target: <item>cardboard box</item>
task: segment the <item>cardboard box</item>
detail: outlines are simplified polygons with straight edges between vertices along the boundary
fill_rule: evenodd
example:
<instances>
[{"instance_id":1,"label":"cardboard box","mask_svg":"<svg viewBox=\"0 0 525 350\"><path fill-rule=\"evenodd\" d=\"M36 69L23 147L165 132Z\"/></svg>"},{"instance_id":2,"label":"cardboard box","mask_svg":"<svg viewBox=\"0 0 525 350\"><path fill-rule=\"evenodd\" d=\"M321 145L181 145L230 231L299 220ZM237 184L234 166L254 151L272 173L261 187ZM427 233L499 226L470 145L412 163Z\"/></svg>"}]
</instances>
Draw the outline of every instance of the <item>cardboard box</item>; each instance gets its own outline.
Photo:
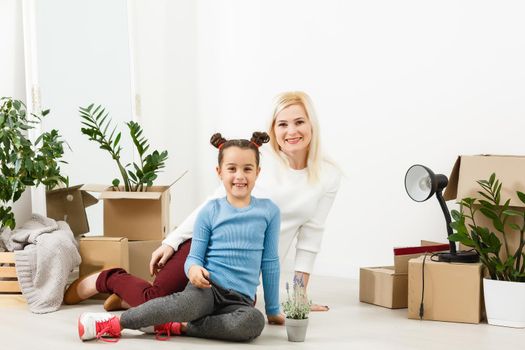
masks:
<instances>
[{"instance_id":1,"label":"cardboard box","mask_svg":"<svg viewBox=\"0 0 525 350\"><path fill-rule=\"evenodd\" d=\"M408 263L409 259L428 252L442 251L448 249L448 244L437 244L434 242L422 241L419 247L394 248L394 266L364 267L360 269L360 286L359 295L360 301L385 307L394 309L401 308L406 308L408 304Z\"/></svg>"},{"instance_id":2,"label":"cardboard box","mask_svg":"<svg viewBox=\"0 0 525 350\"><path fill-rule=\"evenodd\" d=\"M153 240L151 241L128 241L129 253L129 272L135 276L139 277L150 282L154 280L155 277L150 275L149 269L149 265L153 251L162 245L162 240Z\"/></svg>"},{"instance_id":3,"label":"cardboard box","mask_svg":"<svg viewBox=\"0 0 525 350\"><path fill-rule=\"evenodd\" d=\"M99 198L104 200L103 220L104 224L104 236L115 237L126 237L130 240L162 240L165 236L169 227L169 209L170 199L169 186L155 186L149 187L147 192L137 192L113 191L111 187L107 187L98 185L86 185L81 188L88 191L101 192Z\"/></svg>"},{"instance_id":4,"label":"cardboard box","mask_svg":"<svg viewBox=\"0 0 525 350\"><path fill-rule=\"evenodd\" d=\"M433 253L447 251L449 250L450 246L448 243L440 243L428 241L421 241L421 245L416 247L410 247L394 248L394 255L395 273L408 273L408 264L409 260L420 256L426 253Z\"/></svg>"},{"instance_id":5,"label":"cardboard box","mask_svg":"<svg viewBox=\"0 0 525 350\"><path fill-rule=\"evenodd\" d=\"M407 273L395 273L395 266L384 266L380 267L368 267L360 268L360 277L359 300L363 302L394 309L403 308L407 308L407 286L408 280Z\"/></svg>"},{"instance_id":6,"label":"cardboard box","mask_svg":"<svg viewBox=\"0 0 525 350\"><path fill-rule=\"evenodd\" d=\"M80 267L79 275L82 276L98 271L116 267L122 268L134 275L150 282L154 279L149 272L149 264L152 252L160 246L162 242L161 240L143 241L130 241L126 238L122 237L102 237L84 237L80 239L80 253L82 260Z\"/></svg>"},{"instance_id":7,"label":"cardboard box","mask_svg":"<svg viewBox=\"0 0 525 350\"><path fill-rule=\"evenodd\" d=\"M424 271L423 320L431 320L470 323L479 323L482 317L482 263L465 264L436 262L427 257L424 266ZM422 298L423 278L422 270L424 256L409 260L408 287L408 317L412 319L420 319L419 312Z\"/></svg>"},{"instance_id":8,"label":"cardboard box","mask_svg":"<svg viewBox=\"0 0 525 350\"><path fill-rule=\"evenodd\" d=\"M79 249L82 261L79 268L79 275L80 277L99 271L111 268L118 267L129 270L129 255L128 239L124 237L82 237L80 240Z\"/></svg>"},{"instance_id":9,"label":"cardboard box","mask_svg":"<svg viewBox=\"0 0 525 350\"><path fill-rule=\"evenodd\" d=\"M89 232L89 225L85 209L86 208L98 202L96 198L81 189L82 185L78 185L70 187L52 190L46 192L46 198L47 216L56 220L66 221L75 235L79 235Z\"/></svg>"},{"instance_id":10,"label":"cardboard box","mask_svg":"<svg viewBox=\"0 0 525 350\"><path fill-rule=\"evenodd\" d=\"M129 269L128 244L128 239L123 237L81 237L79 245L79 250L81 257L81 263L79 267L79 278L89 274L111 268L119 267L127 270ZM100 293L92 297L92 299L105 299L110 295L106 293Z\"/></svg>"},{"instance_id":11,"label":"cardboard box","mask_svg":"<svg viewBox=\"0 0 525 350\"><path fill-rule=\"evenodd\" d=\"M461 199L467 197L483 199L478 193L482 188L477 184L477 180L488 180L492 173L496 173L496 176L503 185L501 191L501 203L505 203L506 199L510 199L510 205L514 208L519 208L521 211L525 206L516 195L516 191L520 191L525 192L525 157L518 156L477 155L479 156L459 156L456 161L449 177L449 182L445 190L444 195L445 200ZM510 233L506 236L509 243L509 252L515 252L519 245L519 240L520 236L519 231L513 230L509 227L505 229ZM485 217L482 213L478 212L476 219L476 223L480 226L487 227L497 234L503 243L502 235L495 230L491 220ZM510 217L507 223L518 223L517 217ZM502 258L505 259L506 255L505 249L501 249Z\"/></svg>"}]
</instances>

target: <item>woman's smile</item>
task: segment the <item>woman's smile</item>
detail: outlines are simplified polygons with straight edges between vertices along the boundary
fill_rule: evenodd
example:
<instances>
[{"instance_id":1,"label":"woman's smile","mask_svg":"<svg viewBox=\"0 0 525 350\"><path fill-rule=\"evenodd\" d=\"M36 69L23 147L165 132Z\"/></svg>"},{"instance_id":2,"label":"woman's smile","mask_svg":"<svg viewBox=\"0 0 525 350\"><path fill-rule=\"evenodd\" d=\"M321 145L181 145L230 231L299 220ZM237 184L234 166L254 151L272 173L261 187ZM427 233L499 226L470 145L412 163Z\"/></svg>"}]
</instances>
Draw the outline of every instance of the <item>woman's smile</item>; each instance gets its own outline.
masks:
<instances>
[{"instance_id":1,"label":"woman's smile","mask_svg":"<svg viewBox=\"0 0 525 350\"><path fill-rule=\"evenodd\" d=\"M290 144L296 144L303 140L303 137L295 137L293 138L286 138L285 141Z\"/></svg>"}]
</instances>

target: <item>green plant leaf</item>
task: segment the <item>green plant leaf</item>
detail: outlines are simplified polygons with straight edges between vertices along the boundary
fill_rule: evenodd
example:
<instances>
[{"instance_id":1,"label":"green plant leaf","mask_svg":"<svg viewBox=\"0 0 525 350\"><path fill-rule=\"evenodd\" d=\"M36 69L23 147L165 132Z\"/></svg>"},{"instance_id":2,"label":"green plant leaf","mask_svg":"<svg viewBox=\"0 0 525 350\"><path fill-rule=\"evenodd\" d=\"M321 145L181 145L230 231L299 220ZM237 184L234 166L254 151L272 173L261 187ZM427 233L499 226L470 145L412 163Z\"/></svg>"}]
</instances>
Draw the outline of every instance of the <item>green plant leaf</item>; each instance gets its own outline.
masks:
<instances>
[{"instance_id":1,"label":"green plant leaf","mask_svg":"<svg viewBox=\"0 0 525 350\"><path fill-rule=\"evenodd\" d=\"M116 147L118 144L121 138L121 133L119 132L116 137L113 143L113 147Z\"/></svg>"},{"instance_id":2,"label":"green plant leaf","mask_svg":"<svg viewBox=\"0 0 525 350\"><path fill-rule=\"evenodd\" d=\"M502 213L505 215L510 216L514 216L523 217L523 212L515 210L509 209L508 210L504 210Z\"/></svg>"},{"instance_id":3,"label":"green plant leaf","mask_svg":"<svg viewBox=\"0 0 525 350\"><path fill-rule=\"evenodd\" d=\"M518 191L517 192L518 198L519 198L521 202L525 204L525 193Z\"/></svg>"},{"instance_id":4,"label":"green plant leaf","mask_svg":"<svg viewBox=\"0 0 525 350\"><path fill-rule=\"evenodd\" d=\"M129 177L130 176L133 180L133 181L137 182L138 180L136 175L130 170L128 170Z\"/></svg>"},{"instance_id":5,"label":"green plant leaf","mask_svg":"<svg viewBox=\"0 0 525 350\"><path fill-rule=\"evenodd\" d=\"M492 203L496 202L495 201L495 199L485 193L481 191L478 191L478 195L479 194L485 198Z\"/></svg>"},{"instance_id":6,"label":"green plant leaf","mask_svg":"<svg viewBox=\"0 0 525 350\"><path fill-rule=\"evenodd\" d=\"M521 230L520 226L514 223L510 223L507 225L513 229L519 231Z\"/></svg>"},{"instance_id":7,"label":"green plant leaf","mask_svg":"<svg viewBox=\"0 0 525 350\"><path fill-rule=\"evenodd\" d=\"M498 219L498 215L492 210L485 207L480 208L480 210L486 217L491 219L493 220Z\"/></svg>"},{"instance_id":8,"label":"green plant leaf","mask_svg":"<svg viewBox=\"0 0 525 350\"><path fill-rule=\"evenodd\" d=\"M503 222L498 218L500 217L496 217L496 218L492 220L493 224L497 231L504 233L504 226Z\"/></svg>"},{"instance_id":9,"label":"green plant leaf","mask_svg":"<svg viewBox=\"0 0 525 350\"><path fill-rule=\"evenodd\" d=\"M494 173L492 173L489 179L489 183L492 184L493 184L496 178L496 174Z\"/></svg>"},{"instance_id":10,"label":"green plant leaf","mask_svg":"<svg viewBox=\"0 0 525 350\"><path fill-rule=\"evenodd\" d=\"M457 221L459 221L463 218L463 214L456 210L452 210L451 213L452 218Z\"/></svg>"},{"instance_id":11,"label":"green plant leaf","mask_svg":"<svg viewBox=\"0 0 525 350\"><path fill-rule=\"evenodd\" d=\"M493 204L485 200L479 200L479 203L483 206L489 209L494 210L496 209L496 206Z\"/></svg>"}]
</instances>

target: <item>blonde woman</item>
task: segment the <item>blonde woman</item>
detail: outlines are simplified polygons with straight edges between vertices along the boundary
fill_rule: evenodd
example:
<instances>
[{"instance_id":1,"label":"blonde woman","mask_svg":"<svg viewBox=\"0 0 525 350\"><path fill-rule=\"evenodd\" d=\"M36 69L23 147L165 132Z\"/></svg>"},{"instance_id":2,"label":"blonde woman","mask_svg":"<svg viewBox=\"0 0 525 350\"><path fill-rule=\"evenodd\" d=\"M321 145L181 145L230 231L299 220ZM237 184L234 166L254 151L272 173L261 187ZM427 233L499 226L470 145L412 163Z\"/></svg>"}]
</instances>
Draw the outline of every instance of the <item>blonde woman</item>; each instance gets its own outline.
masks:
<instances>
[{"instance_id":1,"label":"blonde woman","mask_svg":"<svg viewBox=\"0 0 525 350\"><path fill-rule=\"evenodd\" d=\"M306 288L317 254L320 250L326 218L330 211L340 183L340 172L337 167L324 158L321 152L317 117L309 96L303 92L286 92L276 96L269 131L271 149L261 148L261 174L253 191L254 196L271 199L281 210L281 228L279 238L279 258L282 263L296 237L295 254L294 279L302 280ZM184 272L184 263L189 251L196 216L205 203L203 203L175 230L169 234L160 247L151 254L150 271L157 275L153 285L129 274L124 269L110 269L85 278L72 286L65 297L66 302L76 303L98 292L116 293L105 302L105 310L113 310L141 304L148 300L183 290L188 281ZM328 306L313 304L312 311L328 311ZM223 188L208 199L224 196Z\"/></svg>"}]
</instances>

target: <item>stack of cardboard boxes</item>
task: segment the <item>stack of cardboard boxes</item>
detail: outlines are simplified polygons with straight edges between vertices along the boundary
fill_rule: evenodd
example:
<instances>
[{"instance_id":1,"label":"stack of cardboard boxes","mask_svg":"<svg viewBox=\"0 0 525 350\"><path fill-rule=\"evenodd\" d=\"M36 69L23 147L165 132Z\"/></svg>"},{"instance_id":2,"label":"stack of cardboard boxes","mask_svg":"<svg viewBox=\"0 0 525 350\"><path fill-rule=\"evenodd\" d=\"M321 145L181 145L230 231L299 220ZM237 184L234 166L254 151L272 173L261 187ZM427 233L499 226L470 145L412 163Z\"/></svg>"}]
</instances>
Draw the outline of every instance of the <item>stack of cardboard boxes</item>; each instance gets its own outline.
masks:
<instances>
[{"instance_id":1,"label":"stack of cardboard boxes","mask_svg":"<svg viewBox=\"0 0 525 350\"><path fill-rule=\"evenodd\" d=\"M99 198L103 200L103 236L97 236L81 237L80 242L80 253L82 260L79 272L80 277L109 268L120 267L126 269L129 273L149 281L153 279L149 272L149 262L153 251L160 246L169 229L169 207L170 201L169 186L156 186L148 188L148 192L135 192L115 191L111 188L97 185L85 185L82 189L87 191L100 193Z\"/></svg>"},{"instance_id":2,"label":"stack of cardboard boxes","mask_svg":"<svg viewBox=\"0 0 525 350\"><path fill-rule=\"evenodd\" d=\"M417 247L394 248L394 266L368 267L360 268L360 301L394 309L408 308L408 318L418 319L470 323L479 323L482 318L483 309L481 293L482 267L481 263L466 264L437 262L431 254L449 250L449 245L422 241L421 246Z\"/></svg>"},{"instance_id":3,"label":"stack of cardboard boxes","mask_svg":"<svg viewBox=\"0 0 525 350\"><path fill-rule=\"evenodd\" d=\"M481 263L468 264L439 262L420 256L408 260L408 275L401 273L401 268L406 268L405 264L398 265L396 261L396 267L362 268L360 280L360 300L392 308L408 307L408 317L415 319L471 323L479 323L484 317L482 281L485 272ZM478 180L488 180L493 172L502 183L501 196L502 204L509 198L511 207L522 209L525 205L517 198L516 191L525 192L525 156L507 156L479 155L477 156L459 156L455 163L444 194L445 200L459 200L466 197L480 198ZM510 230L507 239L510 251L515 251L518 247L520 232L515 230ZM503 239L502 235L495 229L491 220L480 215L476 220L477 225L486 227ZM502 258L507 253L502 249ZM406 284L404 279L408 279L408 289Z\"/></svg>"}]
</instances>

